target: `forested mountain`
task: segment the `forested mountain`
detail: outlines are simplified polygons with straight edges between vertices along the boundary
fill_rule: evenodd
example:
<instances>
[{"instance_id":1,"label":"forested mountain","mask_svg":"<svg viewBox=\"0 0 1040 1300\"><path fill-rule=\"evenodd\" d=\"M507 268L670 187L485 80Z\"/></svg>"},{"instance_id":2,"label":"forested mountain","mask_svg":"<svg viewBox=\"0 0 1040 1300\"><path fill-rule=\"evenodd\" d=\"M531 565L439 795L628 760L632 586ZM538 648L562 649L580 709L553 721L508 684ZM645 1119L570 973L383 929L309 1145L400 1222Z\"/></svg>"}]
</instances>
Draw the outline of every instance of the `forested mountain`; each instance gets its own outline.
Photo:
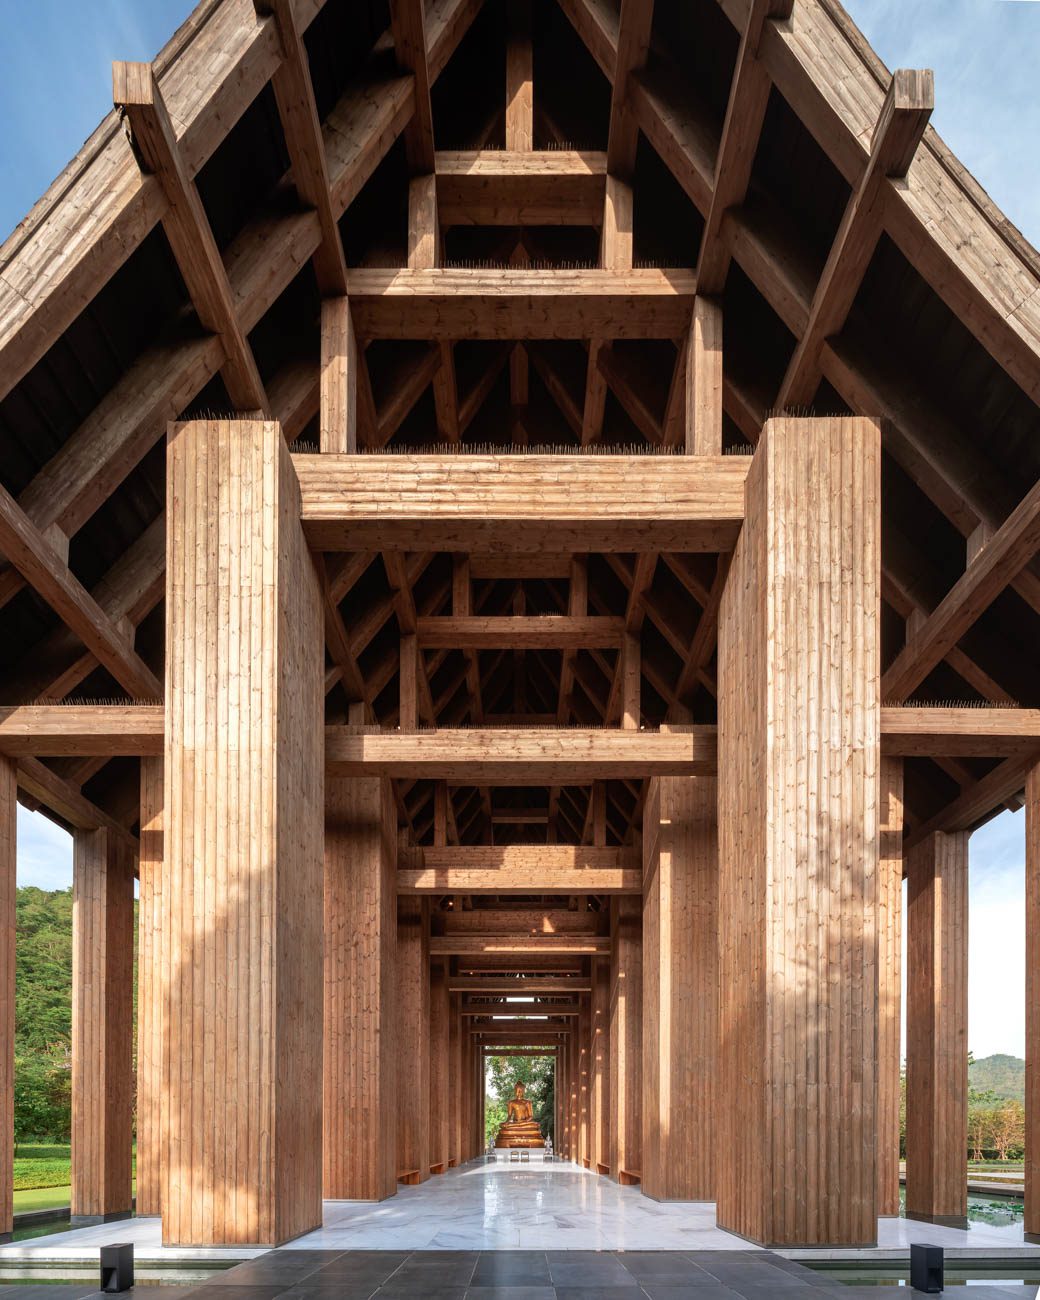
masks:
<instances>
[{"instance_id":1,"label":"forested mountain","mask_svg":"<svg viewBox=\"0 0 1040 1300\"><path fill-rule=\"evenodd\" d=\"M986 1058L971 1061L969 1065L969 1087L976 1092L990 1092L997 1097L1024 1101L1025 1063L1022 1059L1007 1054L996 1054Z\"/></svg>"}]
</instances>

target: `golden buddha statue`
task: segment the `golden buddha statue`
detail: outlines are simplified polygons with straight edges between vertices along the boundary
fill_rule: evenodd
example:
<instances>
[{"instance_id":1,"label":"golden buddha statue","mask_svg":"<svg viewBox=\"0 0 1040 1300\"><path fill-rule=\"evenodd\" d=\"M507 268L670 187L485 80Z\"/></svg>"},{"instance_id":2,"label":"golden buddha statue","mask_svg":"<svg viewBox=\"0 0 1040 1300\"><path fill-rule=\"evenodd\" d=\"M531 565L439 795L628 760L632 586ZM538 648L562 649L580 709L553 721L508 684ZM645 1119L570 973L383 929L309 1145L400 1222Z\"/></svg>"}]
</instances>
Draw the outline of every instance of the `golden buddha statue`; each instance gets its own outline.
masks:
<instances>
[{"instance_id":1,"label":"golden buddha statue","mask_svg":"<svg viewBox=\"0 0 1040 1300\"><path fill-rule=\"evenodd\" d=\"M497 1148L523 1147L530 1148L540 1148L545 1146L539 1123L534 1119L532 1105L525 1095L525 1085L518 1081L514 1089L514 1098L507 1103L507 1120L500 1127L495 1144Z\"/></svg>"}]
</instances>

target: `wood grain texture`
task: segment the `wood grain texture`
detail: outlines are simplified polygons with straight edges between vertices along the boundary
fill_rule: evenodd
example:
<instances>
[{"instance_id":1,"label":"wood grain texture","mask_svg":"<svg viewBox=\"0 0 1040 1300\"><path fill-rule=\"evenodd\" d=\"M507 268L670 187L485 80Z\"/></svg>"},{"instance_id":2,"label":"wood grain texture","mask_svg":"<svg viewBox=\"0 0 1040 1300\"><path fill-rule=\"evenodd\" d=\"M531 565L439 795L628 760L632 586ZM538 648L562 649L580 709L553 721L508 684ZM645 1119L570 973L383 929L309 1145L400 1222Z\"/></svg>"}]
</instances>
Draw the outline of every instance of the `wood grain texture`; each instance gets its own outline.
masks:
<instances>
[{"instance_id":1,"label":"wood grain texture","mask_svg":"<svg viewBox=\"0 0 1040 1300\"><path fill-rule=\"evenodd\" d=\"M1023 1227L1026 1233L1040 1233L1040 765L1034 765L1027 774L1025 793L1026 836L1025 840L1026 956L1026 1077L1025 1093L1026 1126L1025 1141L1025 1201Z\"/></svg>"},{"instance_id":2,"label":"wood grain texture","mask_svg":"<svg viewBox=\"0 0 1040 1300\"><path fill-rule=\"evenodd\" d=\"M589 1034L589 1082L590 1168L602 1175L610 1172L610 1134L612 1117L610 1087L610 957L593 958L591 963L592 981Z\"/></svg>"},{"instance_id":3,"label":"wood grain texture","mask_svg":"<svg viewBox=\"0 0 1040 1300\"><path fill-rule=\"evenodd\" d=\"M635 1181L642 1168L642 900L624 897L611 900L611 929L612 935L610 1007L610 1175L616 1181Z\"/></svg>"},{"instance_id":4,"label":"wood grain texture","mask_svg":"<svg viewBox=\"0 0 1040 1300\"><path fill-rule=\"evenodd\" d=\"M72 1065L72 1169L71 1210L73 1225L130 1216L131 1204L134 898L133 893L133 857L124 843L105 829L74 832L73 878Z\"/></svg>"},{"instance_id":5,"label":"wood grain texture","mask_svg":"<svg viewBox=\"0 0 1040 1300\"><path fill-rule=\"evenodd\" d=\"M968 834L935 832L912 847L907 855L907 991L906 1214L929 1221L963 1223L967 1212L966 1167L967 1163L968 1053Z\"/></svg>"},{"instance_id":6,"label":"wood grain texture","mask_svg":"<svg viewBox=\"0 0 1040 1300\"><path fill-rule=\"evenodd\" d=\"M722 596L719 637L719 772L721 1025L717 1197L719 1225L765 1245L864 1244L875 1241L877 1192L875 1153L877 995L876 885L878 856L879 674L879 428L872 420L769 420L747 483L747 516Z\"/></svg>"},{"instance_id":7,"label":"wood grain texture","mask_svg":"<svg viewBox=\"0 0 1040 1300\"><path fill-rule=\"evenodd\" d=\"M396 1193L396 1052L394 1048L397 917L394 878L397 847L396 811L389 783L378 779L330 780L325 787L323 1189L326 1198L379 1201Z\"/></svg>"},{"instance_id":8,"label":"wood grain texture","mask_svg":"<svg viewBox=\"0 0 1040 1300\"><path fill-rule=\"evenodd\" d=\"M17 846L17 765L9 758L0 758L0 1239L4 1239L13 1231L14 1079Z\"/></svg>"},{"instance_id":9,"label":"wood grain texture","mask_svg":"<svg viewBox=\"0 0 1040 1300\"><path fill-rule=\"evenodd\" d=\"M424 1182L430 1175L430 920L429 900L420 898L399 898L397 918L397 967L395 1049L397 1056L396 1128L397 1138L396 1152L397 1176L411 1182Z\"/></svg>"},{"instance_id":10,"label":"wood grain texture","mask_svg":"<svg viewBox=\"0 0 1040 1300\"><path fill-rule=\"evenodd\" d=\"M751 460L743 456L634 456L468 455L323 456L298 454L294 458L302 489L304 526L311 544L321 550L495 550L499 555L599 551L712 551L732 548L744 513L744 482Z\"/></svg>"},{"instance_id":11,"label":"wood grain texture","mask_svg":"<svg viewBox=\"0 0 1040 1300\"><path fill-rule=\"evenodd\" d=\"M163 1203L165 1244L279 1243L321 1224L321 1124L322 934L323 751L321 738L323 646L321 587L299 524L300 495L281 431L273 422L213 420L171 426L168 447L168 559L167 563L165 845L168 866L170 947L168 1142Z\"/></svg>"},{"instance_id":12,"label":"wood grain texture","mask_svg":"<svg viewBox=\"0 0 1040 1300\"><path fill-rule=\"evenodd\" d=\"M718 848L716 822L716 784L713 778L662 779L651 782L644 811L644 852L642 1038L642 1190L658 1200L709 1201L715 1196L716 1094L718 1019Z\"/></svg>"},{"instance_id":13,"label":"wood grain texture","mask_svg":"<svg viewBox=\"0 0 1040 1300\"><path fill-rule=\"evenodd\" d=\"M447 960L430 962L430 1018L429 1037L430 1071L429 1116L430 1129L429 1158L430 1172L441 1174L447 1169L450 1155L450 1119L449 1115L450 1093L450 1056L448 966Z\"/></svg>"},{"instance_id":14,"label":"wood grain texture","mask_svg":"<svg viewBox=\"0 0 1040 1300\"><path fill-rule=\"evenodd\" d=\"M162 1098L165 1090L163 1057L165 1036L164 1021L165 990L163 983L164 962L163 943L165 910L163 848L164 763L161 757L142 758L140 777L140 832L138 933L137 1097L136 1132L137 1141L135 1213L139 1216L161 1215L163 1142Z\"/></svg>"},{"instance_id":15,"label":"wood grain texture","mask_svg":"<svg viewBox=\"0 0 1040 1300\"><path fill-rule=\"evenodd\" d=\"M902 923L903 903L903 764L902 759L882 757L880 769L878 895L878 1053L877 1132L878 1216L898 1216L900 1204L901 1014Z\"/></svg>"}]
</instances>

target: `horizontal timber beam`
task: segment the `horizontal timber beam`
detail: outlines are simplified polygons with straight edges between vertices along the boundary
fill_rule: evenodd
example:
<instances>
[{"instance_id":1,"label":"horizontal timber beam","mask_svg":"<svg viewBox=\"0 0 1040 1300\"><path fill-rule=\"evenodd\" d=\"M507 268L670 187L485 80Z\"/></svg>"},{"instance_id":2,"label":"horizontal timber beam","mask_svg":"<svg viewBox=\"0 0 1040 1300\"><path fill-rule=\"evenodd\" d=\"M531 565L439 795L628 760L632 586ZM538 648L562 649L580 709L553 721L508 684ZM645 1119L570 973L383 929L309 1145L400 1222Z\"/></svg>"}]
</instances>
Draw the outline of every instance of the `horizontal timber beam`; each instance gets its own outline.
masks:
<instances>
[{"instance_id":1,"label":"horizontal timber beam","mask_svg":"<svg viewBox=\"0 0 1040 1300\"><path fill-rule=\"evenodd\" d=\"M512 1000L508 1002L492 1003L477 1003L467 1000L461 1009L461 1016L466 1017L495 1016L500 1014L519 1015L549 1015L553 1017L574 1016L579 1013L578 1003L574 1001L563 1003L549 1003L533 1001L522 1001Z\"/></svg>"},{"instance_id":2,"label":"horizontal timber beam","mask_svg":"<svg viewBox=\"0 0 1040 1300\"><path fill-rule=\"evenodd\" d=\"M436 180L438 213L442 227L456 225L509 226L572 225L598 226L602 222L606 173L606 155L600 151L557 150L524 152L508 150L462 151L439 151L436 155Z\"/></svg>"},{"instance_id":3,"label":"horizontal timber beam","mask_svg":"<svg viewBox=\"0 0 1040 1300\"><path fill-rule=\"evenodd\" d=\"M522 554L577 552L714 551L732 549L744 516L744 487L750 456L695 457L676 456L426 455L361 456L296 454L292 459L301 485L303 526L311 547L317 550L495 551Z\"/></svg>"},{"instance_id":4,"label":"horizontal timber beam","mask_svg":"<svg viewBox=\"0 0 1040 1300\"><path fill-rule=\"evenodd\" d=\"M398 869L397 888L399 894L527 895L628 894L639 895L642 891L642 874L638 868L601 868L575 869L544 867L529 870L515 869L482 870L474 868L448 866L444 868Z\"/></svg>"},{"instance_id":5,"label":"horizontal timber beam","mask_svg":"<svg viewBox=\"0 0 1040 1300\"><path fill-rule=\"evenodd\" d=\"M554 954L562 954L582 956L610 955L610 937L553 934L537 935L505 934L494 935L478 934L457 934L453 935L435 935L430 938L430 956L452 955L467 956L479 954Z\"/></svg>"},{"instance_id":6,"label":"horizontal timber beam","mask_svg":"<svg viewBox=\"0 0 1040 1300\"><path fill-rule=\"evenodd\" d=\"M360 338L401 339L583 339L593 335L611 338L673 338L683 334L689 324L695 289L694 273L683 269L643 269L620 272L598 269L568 270L467 269L369 269L348 271L348 288L356 330Z\"/></svg>"},{"instance_id":7,"label":"horizontal timber beam","mask_svg":"<svg viewBox=\"0 0 1040 1300\"><path fill-rule=\"evenodd\" d=\"M958 757L996 757L1036 753L1040 756L1040 709L911 707L882 707L881 713L882 753L893 756Z\"/></svg>"},{"instance_id":8,"label":"horizontal timber beam","mask_svg":"<svg viewBox=\"0 0 1040 1300\"><path fill-rule=\"evenodd\" d=\"M482 976L448 975L449 992L470 993L509 996L535 995L540 996L570 995L591 991L591 981L585 976L561 977L551 977L530 975L501 977L497 975Z\"/></svg>"},{"instance_id":9,"label":"horizontal timber beam","mask_svg":"<svg viewBox=\"0 0 1040 1300\"><path fill-rule=\"evenodd\" d=\"M625 633L624 619L620 617L596 616L580 617L561 615L515 616L419 617L416 630L420 647L430 649L557 649L618 648Z\"/></svg>"},{"instance_id":10,"label":"horizontal timber beam","mask_svg":"<svg viewBox=\"0 0 1040 1300\"><path fill-rule=\"evenodd\" d=\"M444 780L457 785L567 785L601 779L640 778L655 775L699 775L715 770L716 728L705 726L682 732L564 728L548 729L442 730L412 733L363 733L344 727L326 727L326 770L331 776L380 776Z\"/></svg>"},{"instance_id":11,"label":"horizontal timber beam","mask_svg":"<svg viewBox=\"0 0 1040 1300\"><path fill-rule=\"evenodd\" d=\"M164 711L162 705L81 705L38 705L0 708L0 752L17 757L29 755L52 757L74 756L78 757L161 756L164 751Z\"/></svg>"}]
</instances>

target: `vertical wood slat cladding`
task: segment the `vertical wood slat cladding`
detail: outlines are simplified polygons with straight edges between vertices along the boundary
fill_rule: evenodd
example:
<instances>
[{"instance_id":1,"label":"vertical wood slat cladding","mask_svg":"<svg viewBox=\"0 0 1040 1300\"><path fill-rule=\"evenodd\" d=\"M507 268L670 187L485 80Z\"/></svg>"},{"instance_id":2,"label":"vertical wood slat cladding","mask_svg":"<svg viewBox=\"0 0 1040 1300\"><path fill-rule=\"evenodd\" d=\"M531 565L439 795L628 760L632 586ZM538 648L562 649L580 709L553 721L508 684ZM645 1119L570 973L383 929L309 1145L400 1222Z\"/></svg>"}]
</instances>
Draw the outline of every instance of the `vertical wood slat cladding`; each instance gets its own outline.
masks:
<instances>
[{"instance_id":1,"label":"vertical wood slat cladding","mask_svg":"<svg viewBox=\"0 0 1040 1300\"><path fill-rule=\"evenodd\" d=\"M764 1245L872 1244L876 1237L877 1180L875 1150L877 997L876 887L878 858L880 433L876 422L857 418L769 420L745 484L746 512L722 599L719 638L719 776L721 1016L717 1199L717 1224Z\"/></svg>"},{"instance_id":2,"label":"vertical wood slat cladding","mask_svg":"<svg viewBox=\"0 0 1040 1300\"><path fill-rule=\"evenodd\" d=\"M133 1006L133 859L124 840L103 829L74 831L73 882L72 1060L72 1169L71 1210L73 1225L129 1217L131 1209Z\"/></svg>"},{"instance_id":3,"label":"vertical wood slat cladding","mask_svg":"<svg viewBox=\"0 0 1040 1300\"><path fill-rule=\"evenodd\" d=\"M718 1022L718 854L716 819L717 789L715 777L657 778L651 782L644 812L643 977L642 1010L642 1190L654 1199L706 1201L714 1198L716 1086Z\"/></svg>"},{"instance_id":4,"label":"vertical wood slat cladding","mask_svg":"<svg viewBox=\"0 0 1040 1300\"><path fill-rule=\"evenodd\" d=\"M13 1161L15 996L17 820L17 762L12 759L0 756L0 1241L13 1231Z\"/></svg>"},{"instance_id":5,"label":"vertical wood slat cladding","mask_svg":"<svg viewBox=\"0 0 1040 1300\"><path fill-rule=\"evenodd\" d=\"M590 1135L590 1074L591 994L583 993L579 997L578 1036L579 1041L578 1058L578 1162L586 1168L590 1167L591 1140Z\"/></svg>"},{"instance_id":6,"label":"vertical wood slat cladding","mask_svg":"<svg viewBox=\"0 0 1040 1300\"><path fill-rule=\"evenodd\" d=\"M140 829L138 938L137 1113L136 1216L160 1216L162 1188L162 1097L164 1088L163 1065L163 928L164 906L163 883L163 759L145 757L140 762Z\"/></svg>"},{"instance_id":7,"label":"vertical wood slat cladding","mask_svg":"<svg viewBox=\"0 0 1040 1300\"><path fill-rule=\"evenodd\" d=\"M611 899L612 946L610 1004L610 1175L615 1181L625 1177L628 1182L642 1169L642 903L638 897L622 896Z\"/></svg>"},{"instance_id":8,"label":"vertical wood slat cladding","mask_svg":"<svg viewBox=\"0 0 1040 1300\"><path fill-rule=\"evenodd\" d=\"M1033 766L1027 774L1025 813L1026 999L1025 1168L1025 1202L1023 1228L1026 1233L1040 1234L1040 764Z\"/></svg>"},{"instance_id":9,"label":"vertical wood slat cladding","mask_svg":"<svg viewBox=\"0 0 1040 1300\"><path fill-rule=\"evenodd\" d=\"M878 896L878 1061L877 1124L878 1216L898 1216L900 1192L901 990L903 882L903 759L883 757L880 768Z\"/></svg>"},{"instance_id":10,"label":"vertical wood slat cladding","mask_svg":"<svg viewBox=\"0 0 1040 1300\"><path fill-rule=\"evenodd\" d=\"M395 879L397 856L396 810L389 780L377 778L330 779L325 784L324 976L324 1195L331 1199L382 1200L396 1193L396 1055L394 1044L397 917Z\"/></svg>"},{"instance_id":11,"label":"vertical wood slat cladding","mask_svg":"<svg viewBox=\"0 0 1040 1300\"><path fill-rule=\"evenodd\" d=\"M590 1085L589 1115L590 1147L589 1154L590 1166L594 1172L609 1173L611 1116L610 1103L610 958L604 957L591 960L592 988L590 1011L589 1064Z\"/></svg>"},{"instance_id":12,"label":"vertical wood slat cladding","mask_svg":"<svg viewBox=\"0 0 1040 1300\"><path fill-rule=\"evenodd\" d=\"M277 1244L321 1224L321 1071L315 1067L322 1054L323 630L319 579L301 531L299 486L278 424L256 420L213 420L171 425L168 441L167 511L165 849L169 890L169 1080L163 1206L164 1245Z\"/></svg>"},{"instance_id":13,"label":"vertical wood slat cladding","mask_svg":"<svg viewBox=\"0 0 1040 1300\"><path fill-rule=\"evenodd\" d=\"M430 957L429 952L430 908L428 898L401 896L397 902L397 1013L396 1034L397 1066L397 1175L418 1182L426 1181L430 1172Z\"/></svg>"},{"instance_id":14,"label":"vertical wood slat cladding","mask_svg":"<svg viewBox=\"0 0 1040 1300\"><path fill-rule=\"evenodd\" d=\"M449 1134L449 1001L446 961L434 961L430 970L430 1026L429 1030L430 1082L429 1106L430 1126L429 1166L431 1172L443 1173L448 1165L450 1143Z\"/></svg>"},{"instance_id":15,"label":"vertical wood slat cladding","mask_svg":"<svg viewBox=\"0 0 1040 1300\"><path fill-rule=\"evenodd\" d=\"M460 1023L461 994L451 993L448 1000L448 1094L447 1102L448 1116L448 1166L455 1166L461 1163L460 1118L461 1050Z\"/></svg>"},{"instance_id":16,"label":"vertical wood slat cladding","mask_svg":"<svg viewBox=\"0 0 1040 1300\"><path fill-rule=\"evenodd\" d=\"M966 1168L968 1087L967 1061L968 833L935 832L914 845L907 855L907 995L906 1212L909 1217L961 1223L967 1212Z\"/></svg>"}]
</instances>

